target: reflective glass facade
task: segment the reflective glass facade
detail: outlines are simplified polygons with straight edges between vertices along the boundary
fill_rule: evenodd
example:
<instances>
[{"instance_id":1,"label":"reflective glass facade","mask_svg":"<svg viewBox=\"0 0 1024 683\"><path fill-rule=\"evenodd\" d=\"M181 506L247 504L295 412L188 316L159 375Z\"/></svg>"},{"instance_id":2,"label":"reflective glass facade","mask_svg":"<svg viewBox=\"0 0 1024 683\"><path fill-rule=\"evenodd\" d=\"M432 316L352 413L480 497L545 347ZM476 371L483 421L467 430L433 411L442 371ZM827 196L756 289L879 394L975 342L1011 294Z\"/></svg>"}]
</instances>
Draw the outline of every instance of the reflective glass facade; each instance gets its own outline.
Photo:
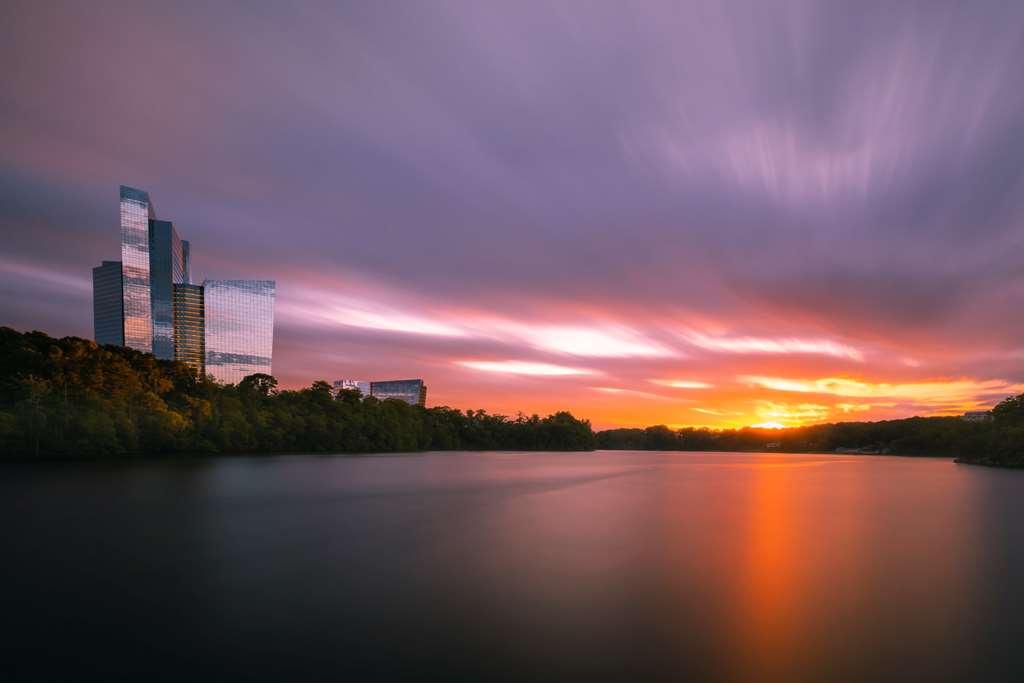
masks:
<instances>
[{"instance_id":1,"label":"reflective glass facade","mask_svg":"<svg viewBox=\"0 0 1024 683\"><path fill-rule=\"evenodd\" d=\"M183 270L183 276L180 282L186 284L191 284L191 262L190 243L186 240L182 240L181 243L182 248Z\"/></svg>"},{"instance_id":2,"label":"reflective glass facade","mask_svg":"<svg viewBox=\"0 0 1024 683\"><path fill-rule=\"evenodd\" d=\"M171 222L159 220L149 220L149 233L150 285L152 320L152 352L157 358L169 360L175 358L174 337L174 311L173 306L174 284L185 282L185 264L183 244Z\"/></svg>"},{"instance_id":3,"label":"reflective glass facade","mask_svg":"<svg viewBox=\"0 0 1024 683\"><path fill-rule=\"evenodd\" d=\"M98 344L124 346L122 276L121 261L103 261L100 267L93 268L94 339Z\"/></svg>"},{"instance_id":4,"label":"reflective glass facade","mask_svg":"<svg viewBox=\"0 0 1024 683\"><path fill-rule=\"evenodd\" d=\"M94 334L98 343L121 345L151 354L161 359L182 361L222 382L236 383L247 375L271 372L272 361L275 282L267 280L209 280L202 286L192 284L190 242L180 239L172 222L157 219L148 192L127 186L120 186L121 262L105 261L93 271L94 293Z\"/></svg>"},{"instance_id":5,"label":"reflective glass facade","mask_svg":"<svg viewBox=\"0 0 1024 683\"><path fill-rule=\"evenodd\" d=\"M378 381L370 382L370 395L381 400L390 399L398 399L413 405L425 406L427 388L422 379L410 379L408 380Z\"/></svg>"},{"instance_id":6,"label":"reflective glass facade","mask_svg":"<svg viewBox=\"0 0 1024 683\"><path fill-rule=\"evenodd\" d=\"M152 309L150 287L149 222L155 216L147 193L131 187L120 186L120 214L123 312L124 320L124 346L145 352L153 352Z\"/></svg>"},{"instance_id":7,"label":"reflective glass facade","mask_svg":"<svg viewBox=\"0 0 1024 683\"><path fill-rule=\"evenodd\" d=\"M256 373L272 374L273 326L275 283L269 280L207 280L203 282L204 294L205 340L205 369L215 380L226 383L237 383L246 376Z\"/></svg>"},{"instance_id":8,"label":"reflective glass facade","mask_svg":"<svg viewBox=\"0 0 1024 683\"><path fill-rule=\"evenodd\" d=\"M204 288L200 285L176 284L172 287L174 291L173 309L174 315L174 359L196 368L200 375L205 374Z\"/></svg>"}]
</instances>

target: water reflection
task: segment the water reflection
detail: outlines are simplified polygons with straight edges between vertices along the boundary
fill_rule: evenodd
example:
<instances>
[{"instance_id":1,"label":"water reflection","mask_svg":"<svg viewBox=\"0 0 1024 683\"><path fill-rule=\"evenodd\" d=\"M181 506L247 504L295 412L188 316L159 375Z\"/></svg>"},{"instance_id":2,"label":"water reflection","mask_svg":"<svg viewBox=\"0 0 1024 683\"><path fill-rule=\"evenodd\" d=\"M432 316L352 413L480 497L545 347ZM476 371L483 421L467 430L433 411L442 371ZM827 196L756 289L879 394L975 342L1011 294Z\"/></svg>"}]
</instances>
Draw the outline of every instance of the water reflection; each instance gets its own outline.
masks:
<instances>
[{"instance_id":1,"label":"water reflection","mask_svg":"<svg viewBox=\"0 0 1024 683\"><path fill-rule=\"evenodd\" d=\"M10 550L3 599L20 628L16 643L22 669L69 678L59 666L101 667L109 677L145 676L154 658L183 652L182 677L199 664L224 676L255 675L279 679L311 668L339 677L382 678L432 673L454 677L590 677L740 680L1004 680L1024 659L1014 645L1024 619L1014 607L1024 569L1024 477L929 460L708 454L602 453L594 454L440 454L362 458L242 458L116 468L84 467L22 468L0 480L1 517ZM95 659L114 632L120 634L117 656ZM66 645L63 659L44 657L54 639Z\"/></svg>"},{"instance_id":2,"label":"water reflection","mask_svg":"<svg viewBox=\"0 0 1024 683\"><path fill-rule=\"evenodd\" d=\"M879 477L878 464L867 459L831 459L752 467L748 528L742 544L745 571L737 588L737 677L742 680L793 680L795 671L809 679L862 679L883 672L928 679L966 673L968 663L962 647L949 647L965 636L963 616L974 597L986 534L979 522L981 503L975 483L949 466L938 470L934 461L889 460L885 479Z\"/></svg>"}]
</instances>

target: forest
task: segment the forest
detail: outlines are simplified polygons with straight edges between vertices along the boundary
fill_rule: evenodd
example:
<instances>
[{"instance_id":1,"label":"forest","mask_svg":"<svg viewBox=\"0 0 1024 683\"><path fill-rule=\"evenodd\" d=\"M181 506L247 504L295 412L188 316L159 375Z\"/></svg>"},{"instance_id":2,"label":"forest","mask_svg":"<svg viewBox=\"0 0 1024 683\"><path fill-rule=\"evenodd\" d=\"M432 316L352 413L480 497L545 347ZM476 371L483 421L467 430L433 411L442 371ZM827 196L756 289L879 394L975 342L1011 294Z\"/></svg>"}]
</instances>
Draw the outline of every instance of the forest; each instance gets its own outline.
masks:
<instances>
[{"instance_id":1,"label":"forest","mask_svg":"<svg viewBox=\"0 0 1024 683\"><path fill-rule=\"evenodd\" d=\"M892 421L822 424L796 428L716 430L659 426L593 432L589 422L562 411L545 417L518 415L513 418L477 410L412 406L397 400L382 401L351 391L334 392L321 380L302 390L280 390L272 375L251 375L236 385L218 384L181 363L159 360L149 354L72 337L56 339L37 331L22 333L0 326L0 457L11 459L83 459L181 455L283 453L363 453L438 450L519 450L580 451L598 449L632 450L713 451L846 452L957 457L960 462L1004 466L1024 466L1024 394L1004 400L991 411L991 420L970 423L958 417L915 417Z\"/></svg>"},{"instance_id":2,"label":"forest","mask_svg":"<svg viewBox=\"0 0 1024 683\"><path fill-rule=\"evenodd\" d=\"M73 337L54 339L41 332L22 333L0 326L0 453L7 459L88 459L180 454L185 455L245 453L358 453L444 450L592 450L596 444L591 424L562 411L546 417L519 415L515 419L478 410L461 411L446 407L421 408L396 400L379 400L346 390L335 396L327 383L319 380L301 391L278 390L276 380L268 375L251 375L236 385L223 385L198 376L192 368L178 362L158 360L150 354Z\"/></svg>"}]
</instances>

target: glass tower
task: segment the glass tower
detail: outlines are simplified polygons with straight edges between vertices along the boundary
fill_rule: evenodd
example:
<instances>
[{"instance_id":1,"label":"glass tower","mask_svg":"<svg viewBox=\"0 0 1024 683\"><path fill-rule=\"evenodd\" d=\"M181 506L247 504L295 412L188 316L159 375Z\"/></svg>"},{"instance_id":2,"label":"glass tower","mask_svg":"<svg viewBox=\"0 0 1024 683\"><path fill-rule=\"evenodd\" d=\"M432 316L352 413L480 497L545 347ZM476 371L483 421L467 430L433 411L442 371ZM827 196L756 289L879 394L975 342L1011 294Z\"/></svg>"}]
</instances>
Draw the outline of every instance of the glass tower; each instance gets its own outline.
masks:
<instances>
[{"instance_id":1,"label":"glass tower","mask_svg":"<svg viewBox=\"0 0 1024 683\"><path fill-rule=\"evenodd\" d=\"M152 319L152 354L158 358L168 360L175 357L174 334L173 285L185 282L185 263L183 245L171 221L149 220L149 231L150 284Z\"/></svg>"},{"instance_id":2,"label":"glass tower","mask_svg":"<svg viewBox=\"0 0 1024 683\"><path fill-rule=\"evenodd\" d=\"M144 352L153 352L152 305L150 287L149 221L156 217L147 192L130 187L120 186L120 211L123 313L123 345Z\"/></svg>"},{"instance_id":3,"label":"glass tower","mask_svg":"<svg viewBox=\"0 0 1024 683\"><path fill-rule=\"evenodd\" d=\"M275 282L270 280L207 280L203 282L205 330L205 371L216 380L225 383L237 383L246 376L257 373L271 374Z\"/></svg>"},{"instance_id":4,"label":"glass tower","mask_svg":"<svg viewBox=\"0 0 1024 683\"><path fill-rule=\"evenodd\" d=\"M408 380L378 381L370 382L370 395L381 400L396 399L404 401L412 405L425 406L427 388L422 379L410 379Z\"/></svg>"},{"instance_id":5,"label":"glass tower","mask_svg":"<svg viewBox=\"0 0 1024 683\"><path fill-rule=\"evenodd\" d=\"M120 346L124 346L124 329L122 279L122 264L118 261L103 261L100 266L93 268L93 292L94 338L97 343L103 345L110 344Z\"/></svg>"},{"instance_id":6,"label":"glass tower","mask_svg":"<svg viewBox=\"0 0 1024 683\"><path fill-rule=\"evenodd\" d=\"M205 341L204 290L203 286L188 284L173 284L174 295L173 302L174 360L185 363L196 369L200 376L205 375Z\"/></svg>"},{"instance_id":7,"label":"glass tower","mask_svg":"<svg viewBox=\"0 0 1024 683\"><path fill-rule=\"evenodd\" d=\"M93 270L94 300L94 333L97 343L118 345L153 354L156 358L183 362L221 382L235 383L253 373L271 373L273 341L274 280L208 280L201 286L192 284L190 242L180 239L172 222L157 219L148 192L122 185L120 191L121 261L105 261Z\"/></svg>"}]
</instances>

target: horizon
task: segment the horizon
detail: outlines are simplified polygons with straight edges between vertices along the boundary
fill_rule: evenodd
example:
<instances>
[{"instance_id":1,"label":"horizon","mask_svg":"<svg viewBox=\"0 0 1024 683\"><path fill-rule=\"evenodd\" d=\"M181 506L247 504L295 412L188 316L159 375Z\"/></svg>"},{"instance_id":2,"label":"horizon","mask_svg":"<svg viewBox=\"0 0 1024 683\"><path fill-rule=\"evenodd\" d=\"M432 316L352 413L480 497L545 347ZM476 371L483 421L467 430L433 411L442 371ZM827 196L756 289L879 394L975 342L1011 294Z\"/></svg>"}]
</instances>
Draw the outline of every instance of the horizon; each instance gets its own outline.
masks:
<instances>
[{"instance_id":1,"label":"horizon","mask_svg":"<svg viewBox=\"0 0 1024 683\"><path fill-rule=\"evenodd\" d=\"M130 6L115 13L69 4L58 11L15 2L0 42L5 100L0 137L5 148L0 325L92 339L91 267L117 255L117 188L121 183L148 191L158 214L192 243L193 279L266 277L278 283L273 372L282 388L299 389L318 379L420 377L429 386L428 405L545 414L566 409L596 427L788 427L964 413L1023 392L1024 171L1017 162L1024 106L1014 67L1024 61L1024 7L938 3L836 7L785 1L770 8L752 2L736 14L708 3L645 5L641 15L615 5L580 11L531 7L306 6L301 10L204 8L177 15L156 6Z\"/></svg>"}]
</instances>

